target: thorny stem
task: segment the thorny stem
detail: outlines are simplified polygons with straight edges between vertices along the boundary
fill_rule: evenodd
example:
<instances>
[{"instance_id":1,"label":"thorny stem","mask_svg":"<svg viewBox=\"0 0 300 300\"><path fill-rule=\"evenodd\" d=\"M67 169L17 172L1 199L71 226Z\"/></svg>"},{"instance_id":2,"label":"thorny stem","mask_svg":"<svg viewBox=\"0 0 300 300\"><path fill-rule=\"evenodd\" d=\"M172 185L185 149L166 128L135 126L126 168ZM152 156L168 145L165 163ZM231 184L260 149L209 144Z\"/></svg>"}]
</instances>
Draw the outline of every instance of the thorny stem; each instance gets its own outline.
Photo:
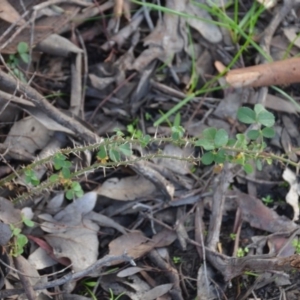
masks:
<instances>
[{"instance_id":1,"label":"thorny stem","mask_svg":"<svg viewBox=\"0 0 300 300\"><path fill-rule=\"evenodd\" d=\"M26 170L33 170L38 166L52 163L55 156L59 153L66 155L82 152L87 150L92 151L98 150L102 146L109 148L109 146L115 146L127 143L139 146L143 143L140 139L132 138L125 138L118 136L114 136L114 137L107 139L101 143L64 149L52 154L47 157L36 161L7 176L0 180L0 188L13 181L18 176L23 175ZM129 158L119 162L108 162L102 163L96 162L89 166L74 172L70 174L70 179L72 179L100 168L112 168L124 165L130 165L142 160L150 160L154 158L176 159L177 160L187 161L191 163L199 163L200 158L191 156L187 157L180 157L161 154L159 150L158 152L149 155L145 155L131 159ZM284 163L295 167L299 167L299 164L281 156L272 153L261 151L238 148L223 146L220 149L237 153L243 153L257 159L270 159ZM29 191L13 199L15 204L23 201L48 189L54 188L56 186L61 184L60 180L52 182L48 179L41 183L36 187L31 188ZM195 138L182 138L175 141L170 137L155 137L150 139L149 143L154 143L158 144L163 143L172 143L178 146L184 146L189 144L195 146L196 140Z\"/></svg>"}]
</instances>

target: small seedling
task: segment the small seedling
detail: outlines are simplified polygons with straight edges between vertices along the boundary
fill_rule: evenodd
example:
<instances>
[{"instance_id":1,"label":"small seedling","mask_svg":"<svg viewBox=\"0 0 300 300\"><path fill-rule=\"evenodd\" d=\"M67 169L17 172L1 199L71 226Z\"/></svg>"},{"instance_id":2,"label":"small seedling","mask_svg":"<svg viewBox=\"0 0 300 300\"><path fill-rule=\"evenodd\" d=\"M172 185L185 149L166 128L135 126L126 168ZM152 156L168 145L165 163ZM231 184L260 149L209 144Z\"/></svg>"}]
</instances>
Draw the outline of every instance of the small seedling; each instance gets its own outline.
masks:
<instances>
[{"instance_id":1,"label":"small seedling","mask_svg":"<svg viewBox=\"0 0 300 300\"><path fill-rule=\"evenodd\" d=\"M111 288L110 290L109 288L110 296L109 300L118 300L122 297L121 296L125 295L125 292L122 293L117 296L115 296Z\"/></svg>"},{"instance_id":2,"label":"small seedling","mask_svg":"<svg viewBox=\"0 0 300 300\"><path fill-rule=\"evenodd\" d=\"M237 253L237 257L244 257L249 251L250 250L246 247L244 248L240 247L239 249L238 247Z\"/></svg>"},{"instance_id":3,"label":"small seedling","mask_svg":"<svg viewBox=\"0 0 300 300\"><path fill-rule=\"evenodd\" d=\"M25 178L25 182L28 184L30 184L34 186L38 186L40 184L40 180L37 177L35 173L32 169L28 169L24 171Z\"/></svg>"},{"instance_id":4,"label":"small seedling","mask_svg":"<svg viewBox=\"0 0 300 300\"><path fill-rule=\"evenodd\" d=\"M92 292L91 288L94 288L97 284L97 282L95 281L85 280L82 282L82 286L83 285L85 289L87 294L89 294L92 300L97 300L97 299L96 295Z\"/></svg>"},{"instance_id":5,"label":"small seedling","mask_svg":"<svg viewBox=\"0 0 300 300\"><path fill-rule=\"evenodd\" d=\"M274 200L270 195L266 195L268 196L262 198L262 201L266 204L271 204L275 201Z\"/></svg>"},{"instance_id":6,"label":"small seedling","mask_svg":"<svg viewBox=\"0 0 300 300\"><path fill-rule=\"evenodd\" d=\"M232 233L230 233L230 239L233 241L235 241L236 237L236 234Z\"/></svg>"},{"instance_id":7,"label":"small seedling","mask_svg":"<svg viewBox=\"0 0 300 300\"><path fill-rule=\"evenodd\" d=\"M27 82L26 78L24 74L19 68L20 60L24 62L25 63L29 63L30 59L29 54L29 48L28 44L24 42L20 42L17 47L17 54L10 54L8 59L7 64L16 77L20 79L21 81L26 83Z\"/></svg>"},{"instance_id":8,"label":"small seedling","mask_svg":"<svg viewBox=\"0 0 300 300\"><path fill-rule=\"evenodd\" d=\"M141 130L137 128L138 119L135 119L131 124L127 125L127 130L131 135L133 138L137 138L138 139L142 137L143 136L143 132Z\"/></svg>"},{"instance_id":9,"label":"small seedling","mask_svg":"<svg viewBox=\"0 0 300 300\"><path fill-rule=\"evenodd\" d=\"M175 256L173 256L172 259L174 264L178 264L182 262L182 261L181 257Z\"/></svg>"},{"instance_id":10,"label":"small seedling","mask_svg":"<svg viewBox=\"0 0 300 300\"><path fill-rule=\"evenodd\" d=\"M24 252L24 248L28 242L28 241L27 237L23 234L21 233L21 229L17 227L13 224L10 224L10 228L12 232L12 237L14 237L14 242L11 247L10 251L10 255L16 257L20 255ZM34 226L34 222L22 215L22 221L25 225L29 227L33 227Z\"/></svg>"}]
</instances>

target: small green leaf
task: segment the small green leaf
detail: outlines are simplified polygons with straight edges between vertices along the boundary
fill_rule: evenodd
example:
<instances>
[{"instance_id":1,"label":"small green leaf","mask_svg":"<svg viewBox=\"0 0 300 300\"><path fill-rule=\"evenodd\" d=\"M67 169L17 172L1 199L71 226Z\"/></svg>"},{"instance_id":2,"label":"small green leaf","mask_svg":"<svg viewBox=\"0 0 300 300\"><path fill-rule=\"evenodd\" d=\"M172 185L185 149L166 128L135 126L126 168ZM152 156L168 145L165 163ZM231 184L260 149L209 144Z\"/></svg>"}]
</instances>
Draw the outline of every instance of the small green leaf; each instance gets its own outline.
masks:
<instances>
[{"instance_id":1,"label":"small green leaf","mask_svg":"<svg viewBox=\"0 0 300 300\"><path fill-rule=\"evenodd\" d=\"M23 217L22 220L24 224L28 227L33 227L34 226L34 222L31 220L27 218Z\"/></svg>"},{"instance_id":2,"label":"small green leaf","mask_svg":"<svg viewBox=\"0 0 300 300\"><path fill-rule=\"evenodd\" d=\"M245 164L243 167L244 171L248 174L251 174L253 172L253 168L251 164Z\"/></svg>"},{"instance_id":3,"label":"small green leaf","mask_svg":"<svg viewBox=\"0 0 300 300\"><path fill-rule=\"evenodd\" d=\"M196 141L195 145L203 147L206 150L212 150L216 148L214 142L217 131L217 129L215 128L208 128L203 130L201 138Z\"/></svg>"},{"instance_id":4,"label":"small green leaf","mask_svg":"<svg viewBox=\"0 0 300 300\"><path fill-rule=\"evenodd\" d=\"M247 134L248 138L252 140L256 140L260 135L260 131L258 130L251 130L247 132Z\"/></svg>"},{"instance_id":5,"label":"small green leaf","mask_svg":"<svg viewBox=\"0 0 300 300\"><path fill-rule=\"evenodd\" d=\"M112 161L116 162L120 162L121 158L120 156L120 152L115 149L111 148L110 150L109 148L109 156Z\"/></svg>"},{"instance_id":6,"label":"small green leaf","mask_svg":"<svg viewBox=\"0 0 300 300\"><path fill-rule=\"evenodd\" d=\"M129 143L125 143L123 144L118 146L118 149L126 156L130 156L132 155L132 151Z\"/></svg>"},{"instance_id":7,"label":"small green leaf","mask_svg":"<svg viewBox=\"0 0 300 300\"><path fill-rule=\"evenodd\" d=\"M263 170L262 169L262 163L260 159L257 159L256 162L256 166L259 171Z\"/></svg>"},{"instance_id":8,"label":"small green leaf","mask_svg":"<svg viewBox=\"0 0 300 300\"><path fill-rule=\"evenodd\" d=\"M73 164L69 161L63 161L62 163L62 167L65 168L70 168L72 165Z\"/></svg>"},{"instance_id":9,"label":"small green leaf","mask_svg":"<svg viewBox=\"0 0 300 300\"><path fill-rule=\"evenodd\" d=\"M58 181L59 177L57 174L52 174L54 175L51 175L49 179L51 183L52 182L53 183Z\"/></svg>"},{"instance_id":10,"label":"small green leaf","mask_svg":"<svg viewBox=\"0 0 300 300\"><path fill-rule=\"evenodd\" d=\"M226 155L225 150L222 149L218 151L215 155L214 161L218 164L221 164L225 162L226 160Z\"/></svg>"},{"instance_id":11,"label":"small green leaf","mask_svg":"<svg viewBox=\"0 0 300 300\"><path fill-rule=\"evenodd\" d=\"M214 143L206 139L200 139L195 142L195 146L200 146L204 148L204 149L208 151L211 150L215 149L215 147Z\"/></svg>"},{"instance_id":12,"label":"small green leaf","mask_svg":"<svg viewBox=\"0 0 300 300\"><path fill-rule=\"evenodd\" d=\"M173 126L176 127L180 126L181 118L181 116L179 112L178 112L175 117L174 119Z\"/></svg>"},{"instance_id":13,"label":"small green leaf","mask_svg":"<svg viewBox=\"0 0 300 300\"><path fill-rule=\"evenodd\" d=\"M20 42L17 47L17 50L19 54L26 53L29 51L29 47L27 43L25 42Z\"/></svg>"},{"instance_id":14,"label":"small green leaf","mask_svg":"<svg viewBox=\"0 0 300 300\"><path fill-rule=\"evenodd\" d=\"M232 138L230 140L229 138L227 145L229 147L233 147L236 143L238 141Z\"/></svg>"},{"instance_id":15,"label":"small green leaf","mask_svg":"<svg viewBox=\"0 0 300 300\"><path fill-rule=\"evenodd\" d=\"M246 149L247 147L247 143L246 136L243 134L236 134L237 141L236 146L238 148Z\"/></svg>"},{"instance_id":16,"label":"small green leaf","mask_svg":"<svg viewBox=\"0 0 300 300\"><path fill-rule=\"evenodd\" d=\"M151 139L150 135L144 135L146 136L142 136L139 140L140 143L143 148L147 146Z\"/></svg>"},{"instance_id":17,"label":"small green leaf","mask_svg":"<svg viewBox=\"0 0 300 300\"><path fill-rule=\"evenodd\" d=\"M14 227L12 231L12 235L17 236L20 234L21 230L22 229Z\"/></svg>"},{"instance_id":18,"label":"small green leaf","mask_svg":"<svg viewBox=\"0 0 300 300\"><path fill-rule=\"evenodd\" d=\"M239 121L246 124L252 124L256 122L256 119L255 112L251 109L247 107L242 107L238 109L238 111L237 116Z\"/></svg>"},{"instance_id":19,"label":"small green leaf","mask_svg":"<svg viewBox=\"0 0 300 300\"><path fill-rule=\"evenodd\" d=\"M28 54L26 53L20 53L20 56L23 62L25 63L29 63L30 59L28 58L30 58Z\"/></svg>"},{"instance_id":20,"label":"small green leaf","mask_svg":"<svg viewBox=\"0 0 300 300\"><path fill-rule=\"evenodd\" d=\"M216 132L215 136L214 141L215 146L217 147L221 147L226 145L228 141L229 137L228 138L228 134L225 129L220 129Z\"/></svg>"},{"instance_id":21,"label":"small green leaf","mask_svg":"<svg viewBox=\"0 0 300 300\"><path fill-rule=\"evenodd\" d=\"M22 248L26 245L28 241L27 237L23 234L19 234L17 237L17 243L20 248Z\"/></svg>"},{"instance_id":22,"label":"small green leaf","mask_svg":"<svg viewBox=\"0 0 300 300\"><path fill-rule=\"evenodd\" d=\"M203 139L205 139L209 140L214 141L217 131L217 129L212 127L211 128L207 128L203 130L202 135Z\"/></svg>"},{"instance_id":23,"label":"small green leaf","mask_svg":"<svg viewBox=\"0 0 300 300\"><path fill-rule=\"evenodd\" d=\"M97 157L101 159L105 159L107 156L107 152L105 148L105 146L100 146L99 151L97 153Z\"/></svg>"},{"instance_id":24,"label":"small green leaf","mask_svg":"<svg viewBox=\"0 0 300 300\"><path fill-rule=\"evenodd\" d=\"M77 198L79 198L83 196L84 195L84 191L82 190L78 191L76 191L75 194Z\"/></svg>"},{"instance_id":25,"label":"small green leaf","mask_svg":"<svg viewBox=\"0 0 300 300\"><path fill-rule=\"evenodd\" d=\"M275 136L275 132L273 128L267 127L266 127L262 129L262 133L265 138L273 138Z\"/></svg>"},{"instance_id":26,"label":"small green leaf","mask_svg":"<svg viewBox=\"0 0 300 300\"><path fill-rule=\"evenodd\" d=\"M263 105L261 104L255 104L254 109L254 110L256 114L257 117L261 112L265 111L265 109Z\"/></svg>"},{"instance_id":27,"label":"small green leaf","mask_svg":"<svg viewBox=\"0 0 300 300\"><path fill-rule=\"evenodd\" d=\"M256 104L254 108L256 115L257 122L267 127L272 127L275 123L275 117L272 113L268 111L260 104Z\"/></svg>"},{"instance_id":28,"label":"small green leaf","mask_svg":"<svg viewBox=\"0 0 300 300\"><path fill-rule=\"evenodd\" d=\"M69 179L71 177L71 173L69 168L62 168L61 171L61 173L65 179Z\"/></svg>"},{"instance_id":29,"label":"small green leaf","mask_svg":"<svg viewBox=\"0 0 300 300\"><path fill-rule=\"evenodd\" d=\"M201 162L205 165L209 165L214 162L215 155L211 152L206 152L201 158Z\"/></svg>"},{"instance_id":30,"label":"small green leaf","mask_svg":"<svg viewBox=\"0 0 300 300\"><path fill-rule=\"evenodd\" d=\"M78 192L78 191L82 191L82 188L79 182L72 182L72 190Z\"/></svg>"},{"instance_id":31,"label":"small green leaf","mask_svg":"<svg viewBox=\"0 0 300 300\"><path fill-rule=\"evenodd\" d=\"M69 200L72 200L74 198L74 194L72 190L67 190L66 193L65 197Z\"/></svg>"}]
</instances>

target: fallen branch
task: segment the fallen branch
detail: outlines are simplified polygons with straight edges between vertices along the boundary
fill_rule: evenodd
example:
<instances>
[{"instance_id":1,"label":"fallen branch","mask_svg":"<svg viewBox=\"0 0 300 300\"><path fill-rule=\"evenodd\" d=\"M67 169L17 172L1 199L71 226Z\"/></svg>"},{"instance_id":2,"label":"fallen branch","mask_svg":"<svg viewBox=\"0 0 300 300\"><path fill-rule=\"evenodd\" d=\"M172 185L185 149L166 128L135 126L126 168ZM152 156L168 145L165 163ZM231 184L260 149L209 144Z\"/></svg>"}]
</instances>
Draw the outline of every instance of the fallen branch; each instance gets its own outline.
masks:
<instances>
[{"instance_id":1,"label":"fallen branch","mask_svg":"<svg viewBox=\"0 0 300 300\"><path fill-rule=\"evenodd\" d=\"M285 85L300 82L300 58L297 57L280 61L243 68L228 71L225 77L227 83L231 86L235 88L248 87L258 87L276 85ZM223 72L223 67L221 63L217 61L215 64L215 66L219 72Z\"/></svg>"}]
</instances>

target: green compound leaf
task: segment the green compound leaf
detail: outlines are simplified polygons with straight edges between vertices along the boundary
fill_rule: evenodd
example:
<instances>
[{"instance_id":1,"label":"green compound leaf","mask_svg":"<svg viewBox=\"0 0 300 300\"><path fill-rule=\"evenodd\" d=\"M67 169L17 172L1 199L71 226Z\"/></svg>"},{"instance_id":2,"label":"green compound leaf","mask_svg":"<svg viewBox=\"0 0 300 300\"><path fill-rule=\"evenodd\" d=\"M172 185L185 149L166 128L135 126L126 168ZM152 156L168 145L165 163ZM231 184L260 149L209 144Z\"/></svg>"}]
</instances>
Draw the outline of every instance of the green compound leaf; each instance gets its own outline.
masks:
<instances>
[{"instance_id":1,"label":"green compound leaf","mask_svg":"<svg viewBox=\"0 0 300 300\"><path fill-rule=\"evenodd\" d=\"M272 127L275 123L275 117L272 113L268 111L260 104L256 104L254 108L256 114L256 118L257 122L267 127Z\"/></svg>"},{"instance_id":2,"label":"green compound leaf","mask_svg":"<svg viewBox=\"0 0 300 300\"><path fill-rule=\"evenodd\" d=\"M66 158L66 156L60 153L58 153L54 156L53 161L55 170L59 170L64 166Z\"/></svg>"},{"instance_id":3,"label":"green compound leaf","mask_svg":"<svg viewBox=\"0 0 300 300\"><path fill-rule=\"evenodd\" d=\"M260 135L260 131L258 130L251 130L247 132L247 134L248 138L252 140L256 140Z\"/></svg>"},{"instance_id":4,"label":"green compound leaf","mask_svg":"<svg viewBox=\"0 0 300 300\"><path fill-rule=\"evenodd\" d=\"M218 147L218 148L226 145L228 141L229 137L227 131L223 129L219 129L216 133L215 135L214 142L215 146Z\"/></svg>"},{"instance_id":5,"label":"green compound leaf","mask_svg":"<svg viewBox=\"0 0 300 300\"><path fill-rule=\"evenodd\" d=\"M201 162L205 165L209 165L213 163L215 158L215 156L212 152L208 152L204 154L201 158Z\"/></svg>"},{"instance_id":6,"label":"green compound leaf","mask_svg":"<svg viewBox=\"0 0 300 300\"><path fill-rule=\"evenodd\" d=\"M273 128L266 127L262 129L262 133L265 138L273 138L275 136L275 132Z\"/></svg>"},{"instance_id":7,"label":"green compound leaf","mask_svg":"<svg viewBox=\"0 0 300 300\"><path fill-rule=\"evenodd\" d=\"M245 164L243 167L244 171L248 174L254 173L253 172L253 168L251 164Z\"/></svg>"},{"instance_id":8,"label":"green compound leaf","mask_svg":"<svg viewBox=\"0 0 300 300\"><path fill-rule=\"evenodd\" d=\"M242 107L238 109L237 116L239 121L246 124L252 124L256 122L256 116L255 112L251 109L247 107Z\"/></svg>"}]
</instances>

